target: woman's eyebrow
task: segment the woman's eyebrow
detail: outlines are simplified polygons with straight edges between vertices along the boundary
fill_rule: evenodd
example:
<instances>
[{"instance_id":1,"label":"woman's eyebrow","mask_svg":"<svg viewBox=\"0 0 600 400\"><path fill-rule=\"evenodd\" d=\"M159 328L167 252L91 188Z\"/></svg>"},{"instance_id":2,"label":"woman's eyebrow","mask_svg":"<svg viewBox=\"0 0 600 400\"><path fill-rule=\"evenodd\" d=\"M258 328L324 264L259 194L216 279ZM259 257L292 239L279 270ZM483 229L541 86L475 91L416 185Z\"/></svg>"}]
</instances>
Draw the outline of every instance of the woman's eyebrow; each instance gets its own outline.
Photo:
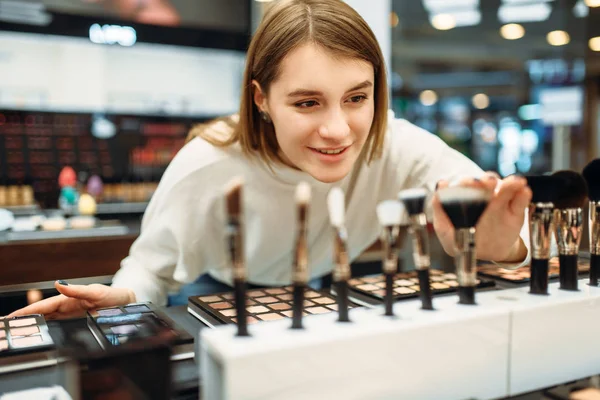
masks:
<instances>
[{"instance_id":1,"label":"woman's eyebrow","mask_svg":"<svg viewBox=\"0 0 600 400\"><path fill-rule=\"evenodd\" d=\"M299 88L289 93L288 97L311 96L322 96L323 94L321 91L310 89ZM369 80L360 83L347 90L347 92L368 88L373 86L373 83Z\"/></svg>"}]
</instances>

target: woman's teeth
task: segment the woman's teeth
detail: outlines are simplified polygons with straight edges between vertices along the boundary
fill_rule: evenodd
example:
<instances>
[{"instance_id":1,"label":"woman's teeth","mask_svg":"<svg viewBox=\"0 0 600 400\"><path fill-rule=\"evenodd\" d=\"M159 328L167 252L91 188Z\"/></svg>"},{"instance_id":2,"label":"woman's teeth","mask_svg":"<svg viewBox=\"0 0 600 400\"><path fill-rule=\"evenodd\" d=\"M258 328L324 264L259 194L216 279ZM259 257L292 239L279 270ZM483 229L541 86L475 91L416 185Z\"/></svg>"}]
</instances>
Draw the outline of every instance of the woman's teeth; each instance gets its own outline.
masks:
<instances>
[{"instance_id":1,"label":"woman's teeth","mask_svg":"<svg viewBox=\"0 0 600 400\"><path fill-rule=\"evenodd\" d=\"M346 149L344 148L336 150L328 150L314 149L317 151L323 154L338 154L344 151Z\"/></svg>"}]
</instances>

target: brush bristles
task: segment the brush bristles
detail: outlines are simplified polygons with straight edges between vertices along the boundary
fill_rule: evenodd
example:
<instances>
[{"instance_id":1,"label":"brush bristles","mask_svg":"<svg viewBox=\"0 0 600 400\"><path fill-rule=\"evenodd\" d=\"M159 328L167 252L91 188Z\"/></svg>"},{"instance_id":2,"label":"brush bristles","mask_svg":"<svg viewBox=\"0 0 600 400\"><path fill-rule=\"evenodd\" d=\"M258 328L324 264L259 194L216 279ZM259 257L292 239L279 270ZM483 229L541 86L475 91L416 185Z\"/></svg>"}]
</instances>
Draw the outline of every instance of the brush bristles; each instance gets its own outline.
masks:
<instances>
[{"instance_id":1,"label":"brush bristles","mask_svg":"<svg viewBox=\"0 0 600 400\"><path fill-rule=\"evenodd\" d=\"M301 225L304 230L307 219L308 209L311 198L311 188L309 184L305 182L302 182L296 186L295 198L297 209L298 221Z\"/></svg>"},{"instance_id":2,"label":"brush bristles","mask_svg":"<svg viewBox=\"0 0 600 400\"><path fill-rule=\"evenodd\" d=\"M341 188L337 187L333 187L330 191L328 195L327 201L330 220L331 225L337 228L341 228L344 224L345 212L345 196Z\"/></svg>"},{"instance_id":3,"label":"brush bristles","mask_svg":"<svg viewBox=\"0 0 600 400\"><path fill-rule=\"evenodd\" d=\"M229 217L237 217L241 214L242 194L242 187L244 182L241 177L235 177L228 182L225 188L226 204L227 212Z\"/></svg>"},{"instance_id":4,"label":"brush bristles","mask_svg":"<svg viewBox=\"0 0 600 400\"><path fill-rule=\"evenodd\" d=\"M585 206L588 194L588 188L585 180L582 175L574 171L565 170L561 171L558 171L552 174L552 176L560 179L562 183L559 188L556 199L553 203L556 208L561 209L583 208Z\"/></svg>"},{"instance_id":5,"label":"brush bristles","mask_svg":"<svg viewBox=\"0 0 600 400\"><path fill-rule=\"evenodd\" d=\"M441 203L454 203L459 202L463 203L476 202L489 201L491 193L484 189L479 188L469 187L454 186L445 188L438 191L438 195Z\"/></svg>"},{"instance_id":6,"label":"brush bristles","mask_svg":"<svg viewBox=\"0 0 600 400\"><path fill-rule=\"evenodd\" d=\"M426 199L429 192L423 188L414 188L410 189L403 190L398 193L398 199L403 202L409 215L416 215L424 212L425 204Z\"/></svg>"},{"instance_id":7,"label":"brush bristles","mask_svg":"<svg viewBox=\"0 0 600 400\"><path fill-rule=\"evenodd\" d=\"M297 185L295 193L295 200L297 204L309 204L311 199L311 188L309 184L305 182L302 182Z\"/></svg>"},{"instance_id":8,"label":"brush bristles","mask_svg":"<svg viewBox=\"0 0 600 400\"><path fill-rule=\"evenodd\" d=\"M404 206L399 202L395 200L387 200L378 204L376 211L377 215L380 225L384 227L391 226L398 226L402 223L405 210Z\"/></svg>"},{"instance_id":9,"label":"brush bristles","mask_svg":"<svg viewBox=\"0 0 600 400\"><path fill-rule=\"evenodd\" d=\"M526 177L528 185L532 191L532 203L553 203L556 199L558 193L563 182L557 177L546 175L535 175Z\"/></svg>"},{"instance_id":10,"label":"brush bristles","mask_svg":"<svg viewBox=\"0 0 600 400\"><path fill-rule=\"evenodd\" d=\"M583 169L582 174L587 184L589 193L589 197L591 201L600 201L600 158L592 161Z\"/></svg>"}]
</instances>

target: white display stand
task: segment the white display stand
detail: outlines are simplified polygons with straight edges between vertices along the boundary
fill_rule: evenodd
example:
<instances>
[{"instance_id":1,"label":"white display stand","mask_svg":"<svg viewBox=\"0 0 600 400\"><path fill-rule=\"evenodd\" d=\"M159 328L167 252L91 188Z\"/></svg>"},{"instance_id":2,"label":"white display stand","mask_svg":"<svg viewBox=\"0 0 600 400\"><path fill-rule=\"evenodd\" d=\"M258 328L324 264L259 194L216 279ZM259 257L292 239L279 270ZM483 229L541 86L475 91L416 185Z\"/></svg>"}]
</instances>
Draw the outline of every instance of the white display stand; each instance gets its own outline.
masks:
<instances>
[{"instance_id":1,"label":"white display stand","mask_svg":"<svg viewBox=\"0 0 600 400\"><path fill-rule=\"evenodd\" d=\"M589 288L582 279L579 292L558 291L558 284L550 284L550 296L533 296L525 288L477 293L477 306L458 305L456 295L434 299L435 311L420 310L419 300L395 304L396 318L383 317L383 307L350 310L351 323L338 323L334 314L305 317L305 330L297 331L289 329L291 321L266 322L250 326L251 337L235 337L236 326L225 326L201 331L202 356L201 369L203 398L214 400L270 399L338 399L352 400L399 399L494 399L542 388L600 372L600 358L593 353L594 340L600 333L600 305L600 288Z\"/></svg>"}]
</instances>

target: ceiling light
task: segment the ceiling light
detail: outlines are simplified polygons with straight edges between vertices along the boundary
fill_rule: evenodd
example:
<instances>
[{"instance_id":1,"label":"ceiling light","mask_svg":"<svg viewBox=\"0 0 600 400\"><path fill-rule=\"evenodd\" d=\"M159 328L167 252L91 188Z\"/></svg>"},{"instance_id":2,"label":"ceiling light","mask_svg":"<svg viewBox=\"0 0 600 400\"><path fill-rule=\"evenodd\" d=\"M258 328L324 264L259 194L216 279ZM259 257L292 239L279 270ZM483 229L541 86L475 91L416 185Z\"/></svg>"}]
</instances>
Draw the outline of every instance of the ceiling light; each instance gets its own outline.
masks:
<instances>
[{"instance_id":1,"label":"ceiling light","mask_svg":"<svg viewBox=\"0 0 600 400\"><path fill-rule=\"evenodd\" d=\"M584 0L578 0L576 4L574 5L573 9L573 13L576 17L580 18L584 18L588 16L589 12L589 7L585 4Z\"/></svg>"},{"instance_id":2,"label":"ceiling light","mask_svg":"<svg viewBox=\"0 0 600 400\"><path fill-rule=\"evenodd\" d=\"M438 99L437 93L432 90L425 90L420 93L419 98L420 101L423 105L427 106L431 106L437 103Z\"/></svg>"},{"instance_id":3,"label":"ceiling light","mask_svg":"<svg viewBox=\"0 0 600 400\"><path fill-rule=\"evenodd\" d=\"M448 30L453 29L456 25L456 20L453 15L447 14L437 14L430 17L430 22L433 27L439 30Z\"/></svg>"},{"instance_id":4,"label":"ceiling light","mask_svg":"<svg viewBox=\"0 0 600 400\"><path fill-rule=\"evenodd\" d=\"M399 18L397 13L396 12L392 12L390 15L390 23L392 27L397 27L399 23Z\"/></svg>"},{"instance_id":5,"label":"ceiling light","mask_svg":"<svg viewBox=\"0 0 600 400\"><path fill-rule=\"evenodd\" d=\"M589 7L595 8L596 7L600 7L600 0L585 0L585 4Z\"/></svg>"},{"instance_id":6,"label":"ceiling light","mask_svg":"<svg viewBox=\"0 0 600 400\"><path fill-rule=\"evenodd\" d=\"M479 0L423 0L423 5L426 10L431 13L439 13L451 10L470 9L474 9L478 8L479 4Z\"/></svg>"},{"instance_id":7,"label":"ceiling light","mask_svg":"<svg viewBox=\"0 0 600 400\"><path fill-rule=\"evenodd\" d=\"M542 3L551 2L555 0L503 0L503 3L508 4L512 4L512 5L516 4L535 3Z\"/></svg>"},{"instance_id":8,"label":"ceiling light","mask_svg":"<svg viewBox=\"0 0 600 400\"><path fill-rule=\"evenodd\" d=\"M514 40L522 38L525 34L525 30L522 25L512 23L504 25L500 29L500 33L502 37L508 40Z\"/></svg>"},{"instance_id":9,"label":"ceiling light","mask_svg":"<svg viewBox=\"0 0 600 400\"><path fill-rule=\"evenodd\" d=\"M556 31L549 32L547 35L547 40L550 45L557 46L562 46L567 44L570 42L570 38L569 34L565 31L560 30L556 30Z\"/></svg>"},{"instance_id":10,"label":"ceiling light","mask_svg":"<svg viewBox=\"0 0 600 400\"><path fill-rule=\"evenodd\" d=\"M589 39L588 45L591 50L596 52L600 51L600 37L592 37L594 38Z\"/></svg>"},{"instance_id":11,"label":"ceiling light","mask_svg":"<svg viewBox=\"0 0 600 400\"><path fill-rule=\"evenodd\" d=\"M475 108L480 109L484 109L488 107L490 103L489 97L486 94L482 93L477 93L479 94L475 94L472 98L472 103Z\"/></svg>"},{"instance_id":12,"label":"ceiling light","mask_svg":"<svg viewBox=\"0 0 600 400\"><path fill-rule=\"evenodd\" d=\"M551 5L544 3L535 3L531 4L515 5L504 4L499 7L498 12L498 18L502 23L519 22L528 22L543 21L548 19L552 11Z\"/></svg>"}]
</instances>

